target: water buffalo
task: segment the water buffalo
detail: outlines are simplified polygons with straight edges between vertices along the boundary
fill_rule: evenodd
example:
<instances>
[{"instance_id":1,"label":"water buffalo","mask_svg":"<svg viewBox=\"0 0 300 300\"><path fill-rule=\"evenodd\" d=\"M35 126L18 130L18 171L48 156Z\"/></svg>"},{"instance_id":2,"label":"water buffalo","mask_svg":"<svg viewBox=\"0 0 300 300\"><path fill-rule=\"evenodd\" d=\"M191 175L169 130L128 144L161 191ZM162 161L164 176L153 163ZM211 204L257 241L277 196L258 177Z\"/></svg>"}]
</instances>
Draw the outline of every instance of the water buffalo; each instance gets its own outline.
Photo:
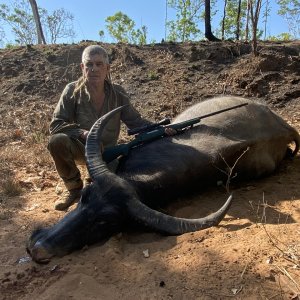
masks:
<instances>
[{"instance_id":1,"label":"water buffalo","mask_svg":"<svg viewBox=\"0 0 300 300\"><path fill-rule=\"evenodd\" d=\"M87 141L86 152L87 166L93 183L84 189L77 207L51 228L41 228L33 232L27 244L27 249L35 262L47 262L53 255L61 256L81 247L107 238L123 230L126 224L136 222L152 230L171 235L176 235L216 225L222 220L231 203L231 196L220 210L206 217L198 219L186 219L169 216L154 209L161 201L174 199L180 195L185 195L210 185L214 185L219 181L227 179L227 166L232 166L238 161L235 167L236 179L254 179L271 174L285 157L288 152L294 156L298 152L300 139L298 132L265 105L249 100L237 97L217 97L194 105L178 116L173 122L180 122L232 106L248 102L249 105L204 119L191 129L171 137L166 137L133 149L121 160L116 174L109 171L101 156L101 134L112 116L121 112L119 107L97 121L91 130ZM294 143L294 150L288 148L290 143Z\"/></svg>"}]
</instances>

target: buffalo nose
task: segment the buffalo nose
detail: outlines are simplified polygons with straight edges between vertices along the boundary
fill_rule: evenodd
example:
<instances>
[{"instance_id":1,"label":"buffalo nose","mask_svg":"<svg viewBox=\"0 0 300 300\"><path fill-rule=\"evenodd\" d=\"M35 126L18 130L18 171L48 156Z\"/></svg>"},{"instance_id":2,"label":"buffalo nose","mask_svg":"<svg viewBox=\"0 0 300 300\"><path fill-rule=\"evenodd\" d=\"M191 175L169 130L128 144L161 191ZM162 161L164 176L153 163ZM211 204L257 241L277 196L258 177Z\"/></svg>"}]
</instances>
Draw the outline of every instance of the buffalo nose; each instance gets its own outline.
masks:
<instances>
[{"instance_id":1,"label":"buffalo nose","mask_svg":"<svg viewBox=\"0 0 300 300\"><path fill-rule=\"evenodd\" d=\"M50 259L53 255L50 254L42 244L40 241L37 241L30 251L30 255L31 254L33 260L38 263L46 263L50 261Z\"/></svg>"}]
</instances>

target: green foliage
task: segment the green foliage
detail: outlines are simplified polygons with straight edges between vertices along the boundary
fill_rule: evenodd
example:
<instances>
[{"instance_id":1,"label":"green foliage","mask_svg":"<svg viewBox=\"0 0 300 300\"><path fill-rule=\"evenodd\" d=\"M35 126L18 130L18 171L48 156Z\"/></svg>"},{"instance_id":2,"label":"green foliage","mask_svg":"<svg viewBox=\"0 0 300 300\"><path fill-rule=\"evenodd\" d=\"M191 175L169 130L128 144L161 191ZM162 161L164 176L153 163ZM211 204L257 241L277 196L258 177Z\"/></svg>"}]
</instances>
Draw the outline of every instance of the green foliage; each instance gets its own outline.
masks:
<instances>
[{"instance_id":1,"label":"green foliage","mask_svg":"<svg viewBox=\"0 0 300 300\"><path fill-rule=\"evenodd\" d=\"M236 37L237 23L237 16L238 4L239 0L232 0L227 2L226 11L226 17L224 21L224 38L227 39L235 39ZM247 14L247 0L242 0L241 3L240 26L240 37L241 39L245 37L246 32ZM266 31L261 29L257 29L257 31L256 35L258 39L261 39L265 32ZM270 12L270 8L269 7L265 7L264 15L264 22L267 22L267 18ZM251 39L252 39L252 33L251 29L249 34ZM222 25L222 20L220 23L220 28ZM265 23L265 28L266 30L267 24L267 23ZM249 26L251 27L251 22L249 22Z\"/></svg>"},{"instance_id":2,"label":"green foliage","mask_svg":"<svg viewBox=\"0 0 300 300\"><path fill-rule=\"evenodd\" d=\"M278 0L277 2L280 8L277 13L282 16L286 21L288 23L289 31L291 34L295 39L300 37L300 2L297 0Z\"/></svg>"},{"instance_id":3,"label":"green foliage","mask_svg":"<svg viewBox=\"0 0 300 300\"><path fill-rule=\"evenodd\" d=\"M183 42L188 40L192 40L200 37L201 33L200 29L198 28L198 24L201 18L201 10L203 7L203 1L199 0L168 0L168 6L176 10L176 19L167 22L166 25L168 29L168 33L167 40L172 41L179 41Z\"/></svg>"},{"instance_id":4,"label":"green foliage","mask_svg":"<svg viewBox=\"0 0 300 300\"><path fill-rule=\"evenodd\" d=\"M0 5L0 17L3 23L6 23L14 35L14 42L19 45L32 44L37 44L37 37L35 21L28 0L21 0L13 2L10 6L3 4ZM73 38L75 35L72 24L74 16L62 8L55 10L50 15L45 9L39 8L39 13L46 40L49 43L56 43L61 38Z\"/></svg>"},{"instance_id":5,"label":"green foliage","mask_svg":"<svg viewBox=\"0 0 300 300\"><path fill-rule=\"evenodd\" d=\"M17 47L18 47L20 46L13 44L9 43L5 45L5 48L8 49L13 49Z\"/></svg>"},{"instance_id":6,"label":"green foliage","mask_svg":"<svg viewBox=\"0 0 300 300\"><path fill-rule=\"evenodd\" d=\"M140 45L145 45L147 42L147 28L146 26L142 26L141 29L138 29L132 33L133 35L133 40L137 42Z\"/></svg>"},{"instance_id":7,"label":"green foliage","mask_svg":"<svg viewBox=\"0 0 300 300\"><path fill-rule=\"evenodd\" d=\"M235 39L236 35L237 25L237 20L238 0L232 0L227 2L226 11L226 17L224 21L224 38L227 39ZM240 36L244 36L245 32L246 19L247 5L247 0L242 0L241 4L240 25Z\"/></svg>"},{"instance_id":8,"label":"green foliage","mask_svg":"<svg viewBox=\"0 0 300 300\"><path fill-rule=\"evenodd\" d=\"M107 17L105 21L107 23L106 27L109 33L117 42L137 44L141 45L146 44L147 38L147 27L143 25L141 29L135 29L135 22L129 17L125 14L119 11L115 15ZM103 32L102 30L98 33Z\"/></svg>"},{"instance_id":9,"label":"green foliage","mask_svg":"<svg viewBox=\"0 0 300 300\"><path fill-rule=\"evenodd\" d=\"M20 0L13 3L12 8L4 4L0 4L0 18L10 27L12 31L15 36L15 42L18 44L34 44L37 39L36 35L36 31L34 19L28 2L24 0Z\"/></svg>"},{"instance_id":10,"label":"green foliage","mask_svg":"<svg viewBox=\"0 0 300 300\"><path fill-rule=\"evenodd\" d=\"M117 42L120 42L129 43L131 39L131 35L134 27L135 25L134 21L130 19L127 15L119 11L115 15L107 17L105 21L108 22L106 26L111 36L116 39Z\"/></svg>"},{"instance_id":11,"label":"green foliage","mask_svg":"<svg viewBox=\"0 0 300 300\"><path fill-rule=\"evenodd\" d=\"M159 76L155 70L150 70L148 74L148 78L151 80L155 80L159 79Z\"/></svg>"},{"instance_id":12,"label":"green foliage","mask_svg":"<svg viewBox=\"0 0 300 300\"><path fill-rule=\"evenodd\" d=\"M269 35L268 40L273 41L289 41L293 39L293 36L289 33L282 33L276 36L270 36Z\"/></svg>"},{"instance_id":13,"label":"green foliage","mask_svg":"<svg viewBox=\"0 0 300 300\"><path fill-rule=\"evenodd\" d=\"M104 39L105 34L103 30L100 30L98 33L100 37L100 41L103 41Z\"/></svg>"}]
</instances>

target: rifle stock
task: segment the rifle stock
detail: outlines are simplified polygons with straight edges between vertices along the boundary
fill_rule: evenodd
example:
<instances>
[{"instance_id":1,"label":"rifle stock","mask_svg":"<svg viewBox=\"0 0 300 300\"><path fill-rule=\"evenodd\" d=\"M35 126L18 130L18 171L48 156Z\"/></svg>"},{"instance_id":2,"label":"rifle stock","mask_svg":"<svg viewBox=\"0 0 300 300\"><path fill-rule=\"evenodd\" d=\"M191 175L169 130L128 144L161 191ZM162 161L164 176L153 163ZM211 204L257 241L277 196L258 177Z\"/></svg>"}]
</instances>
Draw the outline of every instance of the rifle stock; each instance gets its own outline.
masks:
<instances>
[{"instance_id":1,"label":"rifle stock","mask_svg":"<svg viewBox=\"0 0 300 300\"><path fill-rule=\"evenodd\" d=\"M165 127L160 127L151 131L142 133L136 136L136 138L131 141L127 143L119 144L118 145L109 147L105 149L102 155L105 162L108 163L122 155L128 155L130 149L132 148L143 144L159 138L164 136L165 132Z\"/></svg>"}]
</instances>

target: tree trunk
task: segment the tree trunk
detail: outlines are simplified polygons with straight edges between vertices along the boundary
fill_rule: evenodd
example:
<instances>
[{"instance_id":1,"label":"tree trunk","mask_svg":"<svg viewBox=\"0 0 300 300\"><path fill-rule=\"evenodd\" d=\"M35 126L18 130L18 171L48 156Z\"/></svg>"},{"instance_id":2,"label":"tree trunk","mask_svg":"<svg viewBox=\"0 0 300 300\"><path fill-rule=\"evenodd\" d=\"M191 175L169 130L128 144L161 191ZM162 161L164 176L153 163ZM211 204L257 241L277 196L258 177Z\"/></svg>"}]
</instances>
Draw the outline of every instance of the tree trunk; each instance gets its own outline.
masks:
<instances>
[{"instance_id":1,"label":"tree trunk","mask_svg":"<svg viewBox=\"0 0 300 300\"><path fill-rule=\"evenodd\" d=\"M211 21L210 4L210 0L205 0L205 37L210 41L219 41L221 40L214 36L211 30Z\"/></svg>"},{"instance_id":2,"label":"tree trunk","mask_svg":"<svg viewBox=\"0 0 300 300\"><path fill-rule=\"evenodd\" d=\"M35 0L29 0L32 10L33 15L35 22L37 31L38 43L39 44L46 44L46 43L42 28L39 14L37 4Z\"/></svg>"},{"instance_id":3,"label":"tree trunk","mask_svg":"<svg viewBox=\"0 0 300 300\"><path fill-rule=\"evenodd\" d=\"M266 40L267 30L267 25L269 13L269 0L267 0L265 6L265 13L264 18L265 16L264 25L264 40Z\"/></svg>"},{"instance_id":4,"label":"tree trunk","mask_svg":"<svg viewBox=\"0 0 300 300\"><path fill-rule=\"evenodd\" d=\"M167 30L168 14L168 0L166 0L165 5L165 34L164 41L167 41Z\"/></svg>"},{"instance_id":5,"label":"tree trunk","mask_svg":"<svg viewBox=\"0 0 300 300\"><path fill-rule=\"evenodd\" d=\"M239 0L238 5L238 9L237 18L236 23L237 21L236 27L237 25L236 30L236 40L239 40L240 38L240 22L241 6L241 0Z\"/></svg>"},{"instance_id":6,"label":"tree trunk","mask_svg":"<svg viewBox=\"0 0 300 300\"><path fill-rule=\"evenodd\" d=\"M257 31L259 18L262 2L262 0L257 0L257 2L254 1L256 0L249 0L250 8L251 19L252 25L252 50L254 55L256 56L258 55L257 44ZM254 7L255 3L257 5Z\"/></svg>"},{"instance_id":7,"label":"tree trunk","mask_svg":"<svg viewBox=\"0 0 300 300\"><path fill-rule=\"evenodd\" d=\"M245 37L244 37L246 42L247 40L248 42L249 36L249 21L250 9L250 5L249 1L251 0L247 0L247 9L246 22Z\"/></svg>"},{"instance_id":8,"label":"tree trunk","mask_svg":"<svg viewBox=\"0 0 300 300\"><path fill-rule=\"evenodd\" d=\"M222 22L222 40L224 40L225 32L225 24L226 14L227 0L225 0L224 3L223 17Z\"/></svg>"}]
</instances>

